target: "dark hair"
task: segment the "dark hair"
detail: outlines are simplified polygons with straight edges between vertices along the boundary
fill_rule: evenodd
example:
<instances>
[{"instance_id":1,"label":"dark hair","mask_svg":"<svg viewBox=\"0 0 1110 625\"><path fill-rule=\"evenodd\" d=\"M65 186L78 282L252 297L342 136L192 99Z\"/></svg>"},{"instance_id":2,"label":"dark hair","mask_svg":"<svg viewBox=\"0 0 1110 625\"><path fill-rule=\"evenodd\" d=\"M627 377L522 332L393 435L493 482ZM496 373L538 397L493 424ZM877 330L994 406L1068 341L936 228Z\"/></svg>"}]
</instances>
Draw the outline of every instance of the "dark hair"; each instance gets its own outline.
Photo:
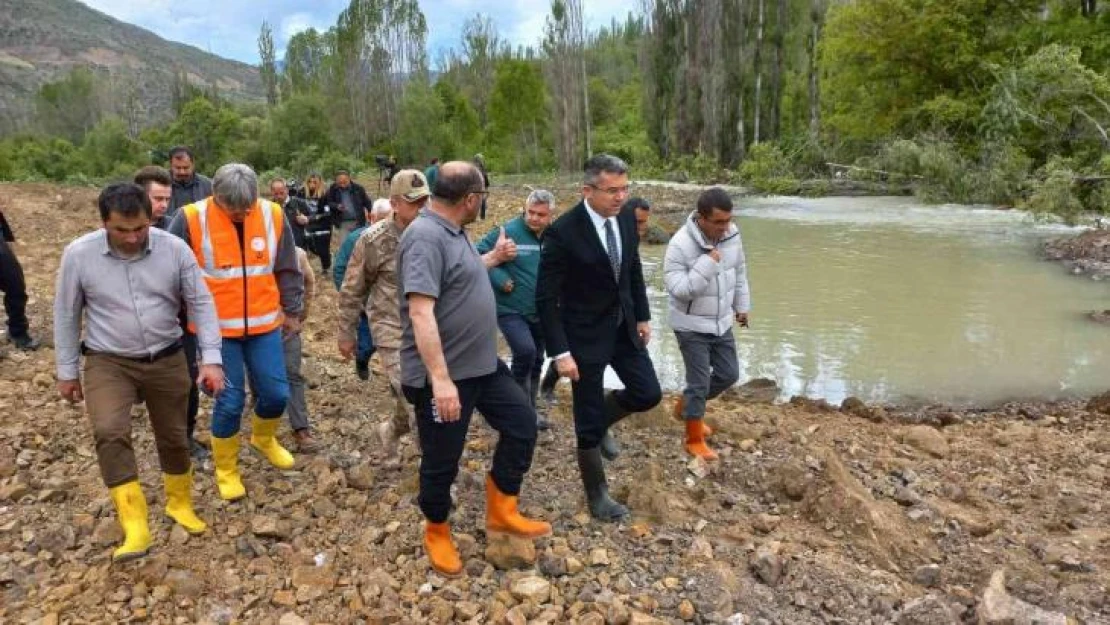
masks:
<instances>
[{"instance_id":1,"label":"dark hair","mask_svg":"<svg viewBox=\"0 0 1110 625\"><path fill-rule=\"evenodd\" d=\"M337 178L342 175L345 175L350 176L350 172L348 170L344 169L337 169L335 173L336 178Z\"/></svg>"},{"instance_id":2,"label":"dark hair","mask_svg":"<svg viewBox=\"0 0 1110 625\"><path fill-rule=\"evenodd\" d=\"M601 173L618 174L627 174L629 170L628 165L621 159L615 156L603 153L592 156L588 159L583 166L584 176L584 184L589 185L595 184Z\"/></svg>"},{"instance_id":3,"label":"dark hair","mask_svg":"<svg viewBox=\"0 0 1110 625\"><path fill-rule=\"evenodd\" d=\"M145 190L136 184L124 182L112 184L103 189L98 198L98 207L102 221L107 221L111 212L126 217L133 217L142 214L149 218L152 214L152 207L148 196Z\"/></svg>"},{"instance_id":4,"label":"dark hair","mask_svg":"<svg viewBox=\"0 0 1110 625\"><path fill-rule=\"evenodd\" d=\"M714 210L727 210L730 214L733 210L733 204L732 199L726 191L720 187L713 187L701 193L698 198L696 206L697 212L703 217L708 218Z\"/></svg>"},{"instance_id":5,"label":"dark hair","mask_svg":"<svg viewBox=\"0 0 1110 625\"><path fill-rule=\"evenodd\" d=\"M470 193L484 190L484 180L476 166L471 165L467 167L441 167L432 192L434 197L448 204L456 204Z\"/></svg>"},{"instance_id":6,"label":"dark hair","mask_svg":"<svg viewBox=\"0 0 1110 625\"><path fill-rule=\"evenodd\" d=\"M154 165L150 165L142 168L134 175L133 182L149 191L150 184L155 183L167 187L172 186L172 179L169 173L165 168Z\"/></svg>"},{"instance_id":7,"label":"dark hair","mask_svg":"<svg viewBox=\"0 0 1110 625\"><path fill-rule=\"evenodd\" d=\"M188 157L190 161L195 161L194 152L187 146L179 145L171 148L169 152L169 159L171 160L179 156L184 155Z\"/></svg>"},{"instance_id":8,"label":"dark hair","mask_svg":"<svg viewBox=\"0 0 1110 625\"><path fill-rule=\"evenodd\" d=\"M621 208L622 211L628 211L640 209L650 211L651 207L648 201L641 197L632 197L625 201Z\"/></svg>"}]
</instances>

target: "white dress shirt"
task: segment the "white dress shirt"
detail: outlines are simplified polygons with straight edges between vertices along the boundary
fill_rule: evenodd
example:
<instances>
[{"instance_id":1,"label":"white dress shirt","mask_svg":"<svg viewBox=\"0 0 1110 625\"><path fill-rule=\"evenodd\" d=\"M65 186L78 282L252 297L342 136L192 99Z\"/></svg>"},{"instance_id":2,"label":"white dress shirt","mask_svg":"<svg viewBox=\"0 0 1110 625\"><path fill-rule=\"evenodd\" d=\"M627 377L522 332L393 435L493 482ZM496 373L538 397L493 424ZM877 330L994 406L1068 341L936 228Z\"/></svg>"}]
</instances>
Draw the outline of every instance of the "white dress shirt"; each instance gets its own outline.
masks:
<instances>
[{"instance_id":1,"label":"white dress shirt","mask_svg":"<svg viewBox=\"0 0 1110 625\"><path fill-rule=\"evenodd\" d=\"M622 246L621 235L618 222L616 216L605 218L600 215L592 209L584 198L583 203L586 209L604 250L609 251L606 239L605 226L605 222L611 222L617 248L616 253L618 261L622 260Z\"/></svg>"}]
</instances>

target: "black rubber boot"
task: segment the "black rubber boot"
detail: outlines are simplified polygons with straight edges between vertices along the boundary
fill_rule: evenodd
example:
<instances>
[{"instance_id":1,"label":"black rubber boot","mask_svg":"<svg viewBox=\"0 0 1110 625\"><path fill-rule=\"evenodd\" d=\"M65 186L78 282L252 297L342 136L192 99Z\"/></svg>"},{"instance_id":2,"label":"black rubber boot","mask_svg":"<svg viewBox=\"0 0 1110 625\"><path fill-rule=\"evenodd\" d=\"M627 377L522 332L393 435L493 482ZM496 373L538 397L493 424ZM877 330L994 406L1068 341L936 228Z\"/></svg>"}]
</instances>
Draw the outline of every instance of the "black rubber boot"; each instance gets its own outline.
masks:
<instances>
[{"instance_id":1,"label":"black rubber boot","mask_svg":"<svg viewBox=\"0 0 1110 625\"><path fill-rule=\"evenodd\" d=\"M609 429L611 427L631 413L622 407L616 399L615 392L610 391L605 394L605 407L609 422ZM608 429L605 435L600 442L600 448L602 456L607 460L612 461L619 457L621 450L620 445L612 434Z\"/></svg>"},{"instance_id":2,"label":"black rubber boot","mask_svg":"<svg viewBox=\"0 0 1110 625\"><path fill-rule=\"evenodd\" d=\"M559 379L559 375L554 360L549 361L548 367L543 376L539 389L541 395L546 402L551 403L554 398L554 390Z\"/></svg>"},{"instance_id":3,"label":"black rubber boot","mask_svg":"<svg viewBox=\"0 0 1110 625\"><path fill-rule=\"evenodd\" d=\"M608 522L616 522L628 517L630 513L628 508L610 497L600 447L596 447L588 450L577 450L578 463L591 516L599 521Z\"/></svg>"}]
</instances>

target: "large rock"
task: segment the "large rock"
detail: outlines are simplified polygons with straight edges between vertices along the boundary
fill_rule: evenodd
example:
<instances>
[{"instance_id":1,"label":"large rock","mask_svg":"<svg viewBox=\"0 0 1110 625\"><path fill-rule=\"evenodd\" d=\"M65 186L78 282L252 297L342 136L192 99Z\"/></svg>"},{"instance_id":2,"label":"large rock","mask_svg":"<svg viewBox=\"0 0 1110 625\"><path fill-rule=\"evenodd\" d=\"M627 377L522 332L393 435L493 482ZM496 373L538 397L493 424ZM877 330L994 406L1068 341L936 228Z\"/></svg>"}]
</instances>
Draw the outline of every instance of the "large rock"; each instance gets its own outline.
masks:
<instances>
[{"instance_id":1,"label":"large rock","mask_svg":"<svg viewBox=\"0 0 1110 625\"><path fill-rule=\"evenodd\" d=\"M899 613L895 622L898 625L960 625L961 621L953 609L942 599L934 595L925 596L908 602Z\"/></svg>"},{"instance_id":2,"label":"large rock","mask_svg":"<svg viewBox=\"0 0 1110 625\"><path fill-rule=\"evenodd\" d=\"M929 426L921 425L910 427L903 435L903 441L907 444L936 458L945 458L949 453L949 446L942 433Z\"/></svg>"},{"instance_id":3,"label":"large rock","mask_svg":"<svg viewBox=\"0 0 1110 625\"><path fill-rule=\"evenodd\" d=\"M749 403L754 403L771 404L777 399L781 392L781 390L777 383L773 380L765 378L755 378L736 388L734 392L737 394L739 400Z\"/></svg>"},{"instance_id":4,"label":"large rock","mask_svg":"<svg viewBox=\"0 0 1110 625\"><path fill-rule=\"evenodd\" d=\"M528 539L514 537L502 534L494 534L489 536L489 541L485 554L486 560L500 570L507 570L531 567L535 563L537 555L533 541Z\"/></svg>"},{"instance_id":5,"label":"large rock","mask_svg":"<svg viewBox=\"0 0 1110 625\"><path fill-rule=\"evenodd\" d=\"M291 580L293 587L298 589L305 586L330 590L335 586L336 580L336 575L330 566L318 566L309 565L294 567Z\"/></svg>"},{"instance_id":6,"label":"large rock","mask_svg":"<svg viewBox=\"0 0 1110 625\"><path fill-rule=\"evenodd\" d=\"M346 475L346 480L349 487L355 489L365 491L371 488L376 478L376 472L372 465L364 462L353 467L347 470Z\"/></svg>"},{"instance_id":7,"label":"large rock","mask_svg":"<svg viewBox=\"0 0 1110 625\"><path fill-rule=\"evenodd\" d=\"M781 555L781 545L775 541L757 548L751 558L750 565L755 576L770 587L776 585L782 577L784 565Z\"/></svg>"},{"instance_id":8,"label":"large rock","mask_svg":"<svg viewBox=\"0 0 1110 625\"><path fill-rule=\"evenodd\" d=\"M255 536L283 540L287 539L289 535L288 524L272 517L259 515L252 518L251 523L251 531Z\"/></svg>"},{"instance_id":9,"label":"large rock","mask_svg":"<svg viewBox=\"0 0 1110 625\"><path fill-rule=\"evenodd\" d=\"M551 596L551 584L546 580L542 578L534 576L529 576L518 579L511 584L510 591L515 599L522 602L529 601L537 605L545 604Z\"/></svg>"},{"instance_id":10,"label":"large rock","mask_svg":"<svg viewBox=\"0 0 1110 625\"><path fill-rule=\"evenodd\" d=\"M999 570L994 572L980 602L978 609L979 625L1071 625L1068 618L1062 613L1048 611L1013 597L1006 591L1004 571Z\"/></svg>"},{"instance_id":11,"label":"large rock","mask_svg":"<svg viewBox=\"0 0 1110 625\"><path fill-rule=\"evenodd\" d=\"M1105 414L1110 414L1110 392L1107 392L1091 398L1086 407L1088 411L1095 412L1099 412Z\"/></svg>"},{"instance_id":12,"label":"large rock","mask_svg":"<svg viewBox=\"0 0 1110 625\"><path fill-rule=\"evenodd\" d=\"M174 594L179 598L184 597L195 599L201 595L203 591L203 585L201 581L192 571L180 569L173 569L168 572L164 579L164 583L171 588Z\"/></svg>"}]
</instances>

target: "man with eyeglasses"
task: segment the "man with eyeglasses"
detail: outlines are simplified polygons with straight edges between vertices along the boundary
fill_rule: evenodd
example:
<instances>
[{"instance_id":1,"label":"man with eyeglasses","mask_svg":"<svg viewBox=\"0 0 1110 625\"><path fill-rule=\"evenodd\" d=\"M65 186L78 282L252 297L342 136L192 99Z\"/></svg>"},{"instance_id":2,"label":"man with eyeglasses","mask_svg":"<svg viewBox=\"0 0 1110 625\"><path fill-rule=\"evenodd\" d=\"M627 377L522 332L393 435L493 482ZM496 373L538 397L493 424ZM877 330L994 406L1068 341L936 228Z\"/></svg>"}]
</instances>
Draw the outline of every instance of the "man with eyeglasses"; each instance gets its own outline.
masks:
<instances>
[{"instance_id":1,"label":"man with eyeglasses","mask_svg":"<svg viewBox=\"0 0 1110 625\"><path fill-rule=\"evenodd\" d=\"M576 430L578 463L591 516L601 521L618 521L628 516L629 510L609 496L603 460L614 460L620 451L608 429L630 414L649 410L661 401L661 389L646 348L651 336L649 307L639 254L639 237L634 213L620 211L629 191L628 167L621 159L601 153L589 159L584 166L583 200L545 230L537 292L537 302L548 354L554 358L559 374L572 380L573 410ZM606 393L602 382L607 365L612 367L626 388Z\"/></svg>"}]
</instances>

